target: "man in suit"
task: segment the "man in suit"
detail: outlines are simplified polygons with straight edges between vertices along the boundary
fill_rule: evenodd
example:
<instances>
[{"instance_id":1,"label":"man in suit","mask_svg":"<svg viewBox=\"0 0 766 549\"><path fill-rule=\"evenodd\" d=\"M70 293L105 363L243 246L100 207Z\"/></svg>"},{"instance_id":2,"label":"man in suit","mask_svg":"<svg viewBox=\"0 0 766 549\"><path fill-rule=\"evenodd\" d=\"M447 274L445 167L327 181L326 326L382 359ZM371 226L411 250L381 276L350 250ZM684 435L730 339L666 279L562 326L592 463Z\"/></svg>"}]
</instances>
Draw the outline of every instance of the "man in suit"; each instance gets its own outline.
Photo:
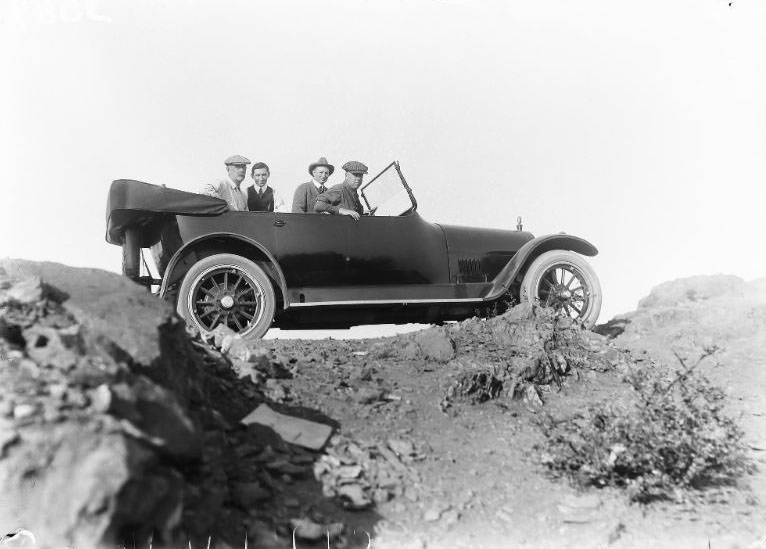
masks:
<instances>
[{"instance_id":1,"label":"man in suit","mask_svg":"<svg viewBox=\"0 0 766 549\"><path fill-rule=\"evenodd\" d=\"M315 207L315 211L320 213L325 212L335 215L347 215L358 221L364 210L357 192L362 183L364 174L368 171L367 166L357 161L350 161L342 166L346 172L344 182L332 187L317 197Z\"/></svg>"},{"instance_id":2,"label":"man in suit","mask_svg":"<svg viewBox=\"0 0 766 549\"><path fill-rule=\"evenodd\" d=\"M292 213L314 213L314 208L317 196L327 190L326 183L329 177L334 171L334 166L328 163L326 157L321 157L317 162L310 164L308 169L309 173L312 177L311 181L299 185L294 194L292 209Z\"/></svg>"},{"instance_id":3,"label":"man in suit","mask_svg":"<svg viewBox=\"0 0 766 549\"><path fill-rule=\"evenodd\" d=\"M230 210L237 211L247 211L247 196L245 188L242 184L245 178L246 172L246 168L250 161L246 158L240 155L233 155L224 160L227 172L227 178L219 180L212 184L208 184L203 188L202 193L225 200L229 206Z\"/></svg>"},{"instance_id":4,"label":"man in suit","mask_svg":"<svg viewBox=\"0 0 766 549\"><path fill-rule=\"evenodd\" d=\"M262 162L256 162L251 169L251 176L253 180L253 185L247 187L247 206L250 211L281 212L287 211L284 200L276 190L267 184L270 173L269 166Z\"/></svg>"}]
</instances>

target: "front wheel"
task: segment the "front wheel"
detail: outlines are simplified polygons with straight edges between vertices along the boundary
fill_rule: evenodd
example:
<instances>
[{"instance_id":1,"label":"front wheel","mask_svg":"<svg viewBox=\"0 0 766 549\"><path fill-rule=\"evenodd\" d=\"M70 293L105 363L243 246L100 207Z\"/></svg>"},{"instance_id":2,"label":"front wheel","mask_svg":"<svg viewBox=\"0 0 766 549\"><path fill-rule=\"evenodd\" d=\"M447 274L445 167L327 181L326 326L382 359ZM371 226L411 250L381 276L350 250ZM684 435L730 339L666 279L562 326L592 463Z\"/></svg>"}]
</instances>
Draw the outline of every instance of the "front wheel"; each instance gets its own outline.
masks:
<instances>
[{"instance_id":1,"label":"front wheel","mask_svg":"<svg viewBox=\"0 0 766 549\"><path fill-rule=\"evenodd\" d=\"M564 250L553 250L542 254L532 262L523 278L520 290L520 301L537 303L542 306L553 307L556 311L581 321L588 329L595 324L600 311L602 298L600 285L597 277L591 266L579 255L573 252Z\"/></svg>"},{"instance_id":2,"label":"front wheel","mask_svg":"<svg viewBox=\"0 0 766 549\"><path fill-rule=\"evenodd\" d=\"M270 280L261 268L251 260L232 254L216 254L202 259L193 265L184 277L178 293L177 302L177 310L187 323L196 327L203 333L208 334L220 325L226 326L245 339L253 339L262 337L270 327L274 316L276 302L274 290Z\"/></svg>"}]
</instances>

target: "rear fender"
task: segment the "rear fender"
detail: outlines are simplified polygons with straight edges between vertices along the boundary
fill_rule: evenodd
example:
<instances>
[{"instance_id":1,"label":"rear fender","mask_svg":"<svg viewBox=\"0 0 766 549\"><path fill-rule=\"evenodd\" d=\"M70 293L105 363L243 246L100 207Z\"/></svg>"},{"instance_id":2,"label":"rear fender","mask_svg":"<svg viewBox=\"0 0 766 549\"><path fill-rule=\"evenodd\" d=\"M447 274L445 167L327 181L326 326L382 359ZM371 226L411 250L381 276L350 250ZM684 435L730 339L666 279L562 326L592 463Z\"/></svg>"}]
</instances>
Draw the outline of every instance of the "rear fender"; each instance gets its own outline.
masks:
<instances>
[{"instance_id":1,"label":"rear fender","mask_svg":"<svg viewBox=\"0 0 766 549\"><path fill-rule=\"evenodd\" d=\"M530 263L543 253L553 250L569 250L587 256L595 256L598 252L597 248L589 242L579 237L563 234L538 236L524 244L497 275L490 290L482 299L489 301L496 299L508 292L513 285L520 282Z\"/></svg>"},{"instance_id":2,"label":"rear fender","mask_svg":"<svg viewBox=\"0 0 766 549\"><path fill-rule=\"evenodd\" d=\"M283 307L287 309L288 303L286 279L273 254L264 246L258 242L246 237L229 233L210 233L192 240L183 245L172 257L164 273L160 290L160 296L164 298L170 285L180 280L199 257L205 257L211 255L210 251L214 249L216 253L232 253L243 256L260 264L275 283L282 296Z\"/></svg>"}]
</instances>

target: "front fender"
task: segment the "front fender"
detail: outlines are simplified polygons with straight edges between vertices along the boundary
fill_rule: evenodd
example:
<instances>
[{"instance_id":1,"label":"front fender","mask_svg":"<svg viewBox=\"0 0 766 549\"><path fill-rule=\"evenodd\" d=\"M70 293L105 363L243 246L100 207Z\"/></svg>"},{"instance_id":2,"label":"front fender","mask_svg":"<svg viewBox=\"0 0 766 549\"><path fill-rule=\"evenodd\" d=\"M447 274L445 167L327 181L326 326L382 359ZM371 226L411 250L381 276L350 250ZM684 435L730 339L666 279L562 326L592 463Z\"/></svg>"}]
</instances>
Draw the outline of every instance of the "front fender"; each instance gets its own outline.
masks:
<instances>
[{"instance_id":1,"label":"front fender","mask_svg":"<svg viewBox=\"0 0 766 549\"><path fill-rule=\"evenodd\" d=\"M524 272L525 267L541 254L553 250L569 250L587 256L595 256L598 252L597 248L589 242L579 237L563 234L538 236L524 244L508 262L495 278L489 292L484 297L485 302L499 298L508 291L518 275Z\"/></svg>"},{"instance_id":2,"label":"front fender","mask_svg":"<svg viewBox=\"0 0 766 549\"><path fill-rule=\"evenodd\" d=\"M163 276L162 283L160 289L160 297L164 297L167 291L169 283L176 268L184 257L205 242L218 239L224 239L228 242L235 243L239 246L245 245L252 249L254 253L249 259L255 259L259 254L264 259L270 263L274 270L283 299L283 307L287 309L288 303L288 297L286 280L283 272L273 254L264 246L260 243L252 239L239 235L234 235L230 233L221 232L219 233L209 233L189 241L176 251L169 262ZM230 250L221 250L221 252L230 252Z\"/></svg>"}]
</instances>

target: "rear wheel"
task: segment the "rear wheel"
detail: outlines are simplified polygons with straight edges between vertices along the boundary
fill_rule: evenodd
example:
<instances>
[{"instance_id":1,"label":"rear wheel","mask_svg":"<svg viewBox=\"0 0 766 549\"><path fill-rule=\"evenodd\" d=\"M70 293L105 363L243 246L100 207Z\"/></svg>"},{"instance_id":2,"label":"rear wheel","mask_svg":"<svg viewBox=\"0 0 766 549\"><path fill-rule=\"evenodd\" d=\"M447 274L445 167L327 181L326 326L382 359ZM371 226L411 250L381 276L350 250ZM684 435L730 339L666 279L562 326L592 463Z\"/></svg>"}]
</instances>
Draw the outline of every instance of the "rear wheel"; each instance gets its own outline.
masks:
<instances>
[{"instance_id":1,"label":"rear wheel","mask_svg":"<svg viewBox=\"0 0 766 549\"><path fill-rule=\"evenodd\" d=\"M184 277L178 293L177 302L178 313L189 323L204 333L210 333L219 325L226 326L244 338L253 339L262 337L270 327L274 316L276 302L275 295L270 279L259 266L249 259L233 254L217 254L203 259L194 264Z\"/></svg>"},{"instance_id":2,"label":"rear wheel","mask_svg":"<svg viewBox=\"0 0 766 549\"><path fill-rule=\"evenodd\" d=\"M579 320L587 327L592 327L598 318L602 299L599 281L591 266L579 255L573 252L564 250L554 250L542 254L532 262L525 275L520 288L520 302L532 302L553 308L558 312Z\"/></svg>"}]
</instances>

